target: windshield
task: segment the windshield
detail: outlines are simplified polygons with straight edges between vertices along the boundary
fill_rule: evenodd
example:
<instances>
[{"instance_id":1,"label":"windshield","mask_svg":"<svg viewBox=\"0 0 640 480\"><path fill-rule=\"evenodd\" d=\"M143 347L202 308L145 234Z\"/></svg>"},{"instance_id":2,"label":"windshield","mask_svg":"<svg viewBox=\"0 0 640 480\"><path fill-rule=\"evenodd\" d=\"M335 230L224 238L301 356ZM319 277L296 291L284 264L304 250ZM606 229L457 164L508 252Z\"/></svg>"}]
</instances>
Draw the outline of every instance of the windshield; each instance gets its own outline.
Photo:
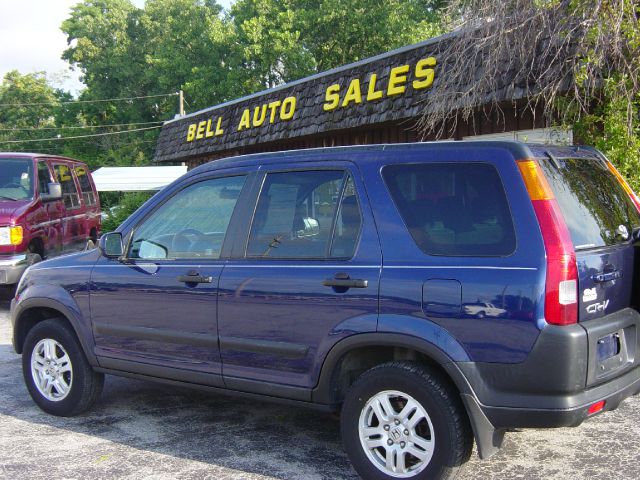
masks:
<instances>
[{"instance_id":1,"label":"windshield","mask_svg":"<svg viewBox=\"0 0 640 480\"><path fill-rule=\"evenodd\" d=\"M31 160L27 159L0 159L0 200L16 200L29 199L33 197L33 169Z\"/></svg>"},{"instance_id":2,"label":"windshield","mask_svg":"<svg viewBox=\"0 0 640 480\"><path fill-rule=\"evenodd\" d=\"M548 159L542 159L540 163L554 193L564 217L576 251L618 244L627 241L632 231L640 225L640 218L631 200L620 184L604 163L596 159L574 158L557 159L557 167ZM627 235L622 235L626 231Z\"/></svg>"}]
</instances>

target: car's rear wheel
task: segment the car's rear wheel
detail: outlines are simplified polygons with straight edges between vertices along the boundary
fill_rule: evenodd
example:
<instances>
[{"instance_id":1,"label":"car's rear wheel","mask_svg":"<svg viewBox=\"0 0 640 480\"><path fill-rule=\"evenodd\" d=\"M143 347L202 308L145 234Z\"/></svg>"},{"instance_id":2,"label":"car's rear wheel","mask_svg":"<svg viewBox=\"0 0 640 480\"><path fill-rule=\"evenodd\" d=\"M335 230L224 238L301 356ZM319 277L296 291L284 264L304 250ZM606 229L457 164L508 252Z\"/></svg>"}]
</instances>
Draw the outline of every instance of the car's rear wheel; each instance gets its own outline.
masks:
<instances>
[{"instance_id":1,"label":"car's rear wheel","mask_svg":"<svg viewBox=\"0 0 640 480\"><path fill-rule=\"evenodd\" d=\"M351 387L344 402L341 419L342 434L345 448L357 472L364 478L381 480L402 478L421 479L450 478L459 466L466 462L470 456L473 439L469 422L457 392L440 376L419 364L407 362L391 362L373 368L362 375Z\"/></svg>"},{"instance_id":2,"label":"car's rear wheel","mask_svg":"<svg viewBox=\"0 0 640 480\"><path fill-rule=\"evenodd\" d=\"M101 394L105 376L92 370L73 331L62 319L49 319L36 324L29 332L25 340L22 362L24 379L29 392L36 404L44 411L59 416L71 416L79 414L89 408Z\"/></svg>"}]
</instances>

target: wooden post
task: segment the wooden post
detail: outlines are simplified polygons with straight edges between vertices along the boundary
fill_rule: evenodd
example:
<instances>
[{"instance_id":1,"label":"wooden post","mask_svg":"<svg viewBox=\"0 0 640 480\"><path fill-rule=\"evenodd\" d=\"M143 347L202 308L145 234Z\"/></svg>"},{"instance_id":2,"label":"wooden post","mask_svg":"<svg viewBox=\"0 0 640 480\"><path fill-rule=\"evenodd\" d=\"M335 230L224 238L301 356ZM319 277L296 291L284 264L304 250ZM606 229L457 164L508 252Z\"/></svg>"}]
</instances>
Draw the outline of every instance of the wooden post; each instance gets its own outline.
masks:
<instances>
[{"instance_id":1,"label":"wooden post","mask_svg":"<svg viewBox=\"0 0 640 480\"><path fill-rule=\"evenodd\" d=\"M184 98L183 91L182 88L179 92L179 114L180 116L184 116L185 115L184 106Z\"/></svg>"}]
</instances>

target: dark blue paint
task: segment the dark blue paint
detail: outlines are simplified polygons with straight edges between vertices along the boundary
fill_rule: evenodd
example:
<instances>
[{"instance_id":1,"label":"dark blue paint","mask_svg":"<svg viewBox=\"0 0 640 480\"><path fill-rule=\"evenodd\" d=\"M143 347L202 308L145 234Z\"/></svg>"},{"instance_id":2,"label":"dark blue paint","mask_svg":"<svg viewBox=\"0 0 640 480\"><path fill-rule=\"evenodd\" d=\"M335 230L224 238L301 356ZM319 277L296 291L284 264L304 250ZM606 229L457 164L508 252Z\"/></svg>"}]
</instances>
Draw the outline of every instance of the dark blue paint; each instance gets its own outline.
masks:
<instances>
[{"instance_id":1,"label":"dark blue paint","mask_svg":"<svg viewBox=\"0 0 640 480\"><path fill-rule=\"evenodd\" d=\"M96 324L107 324L117 327L131 326L152 329L168 335L172 331L213 336L217 336L217 317L216 312L217 282L223 263L213 261L204 266L194 261L137 261L130 263L123 263L117 260L101 258L94 267L91 278L91 299L92 321ZM183 368L205 372L221 374L221 364L219 351L209 346L179 344L164 340L95 334L96 355L124 360L148 362L175 368ZM179 281L177 277L195 269L203 276L211 276L217 280L209 284L189 285Z\"/></svg>"},{"instance_id":2,"label":"dark blue paint","mask_svg":"<svg viewBox=\"0 0 640 480\"><path fill-rule=\"evenodd\" d=\"M577 251L577 260L579 283L579 321L591 320L602 317L608 313L617 311L627 306L631 303L634 269L634 250L623 244L615 247L607 247L599 250L583 252ZM600 274L611 273L615 271L620 278L602 282L595 282L593 278Z\"/></svg>"},{"instance_id":3,"label":"dark blue paint","mask_svg":"<svg viewBox=\"0 0 640 480\"><path fill-rule=\"evenodd\" d=\"M304 260L239 259L229 262L222 273L218 306L220 336L259 341L271 341L307 345L309 349L305 357L298 359L270 353L250 353L228 349L221 351L224 375L310 388L316 384L325 355L338 341L355 333L375 332L378 307L378 288L382 257L378 237L371 211L363 196L364 190L359 171L351 163L326 161L317 166L348 170L354 180L362 211L362 228L356 254L351 260ZM345 291L322 285L323 280L333 278L338 273L347 273L351 278L367 280L368 288L352 288ZM266 171L277 171L287 168L310 168L307 164L291 162L285 165L275 164L268 167Z\"/></svg>"},{"instance_id":4,"label":"dark blue paint","mask_svg":"<svg viewBox=\"0 0 640 480\"><path fill-rule=\"evenodd\" d=\"M422 311L427 317L458 318L461 313L462 304L461 300L462 296L462 286L460 282L456 280L442 279L428 279L424 284L422 290Z\"/></svg>"}]
</instances>

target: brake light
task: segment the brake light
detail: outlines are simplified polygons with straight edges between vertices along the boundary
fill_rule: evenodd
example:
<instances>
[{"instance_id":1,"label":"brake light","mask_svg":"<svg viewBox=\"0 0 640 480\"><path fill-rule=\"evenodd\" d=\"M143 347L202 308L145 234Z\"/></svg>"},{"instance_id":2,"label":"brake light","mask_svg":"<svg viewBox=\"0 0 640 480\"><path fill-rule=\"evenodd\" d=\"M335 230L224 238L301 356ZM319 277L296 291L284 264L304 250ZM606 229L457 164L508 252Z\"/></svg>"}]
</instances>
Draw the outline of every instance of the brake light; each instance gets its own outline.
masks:
<instances>
[{"instance_id":1,"label":"brake light","mask_svg":"<svg viewBox=\"0 0 640 480\"><path fill-rule=\"evenodd\" d=\"M567 227L556 200L549 184L538 164L535 160L524 160L516 162L526 187L539 223L544 242L547 259L545 294L545 318L548 323L558 325L568 325L576 323L578 315L577 300L578 277L575 250Z\"/></svg>"},{"instance_id":2,"label":"brake light","mask_svg":"<svg viewBox=\"0 0 640 480\"><path fill-rule=\"evenodd\" d=\"M607 167L611 171L630 198L634 204L638 212L640 213L640 200L633 191L629 184L610 161L606 160Z\"/></svg>"}]
</instances>

